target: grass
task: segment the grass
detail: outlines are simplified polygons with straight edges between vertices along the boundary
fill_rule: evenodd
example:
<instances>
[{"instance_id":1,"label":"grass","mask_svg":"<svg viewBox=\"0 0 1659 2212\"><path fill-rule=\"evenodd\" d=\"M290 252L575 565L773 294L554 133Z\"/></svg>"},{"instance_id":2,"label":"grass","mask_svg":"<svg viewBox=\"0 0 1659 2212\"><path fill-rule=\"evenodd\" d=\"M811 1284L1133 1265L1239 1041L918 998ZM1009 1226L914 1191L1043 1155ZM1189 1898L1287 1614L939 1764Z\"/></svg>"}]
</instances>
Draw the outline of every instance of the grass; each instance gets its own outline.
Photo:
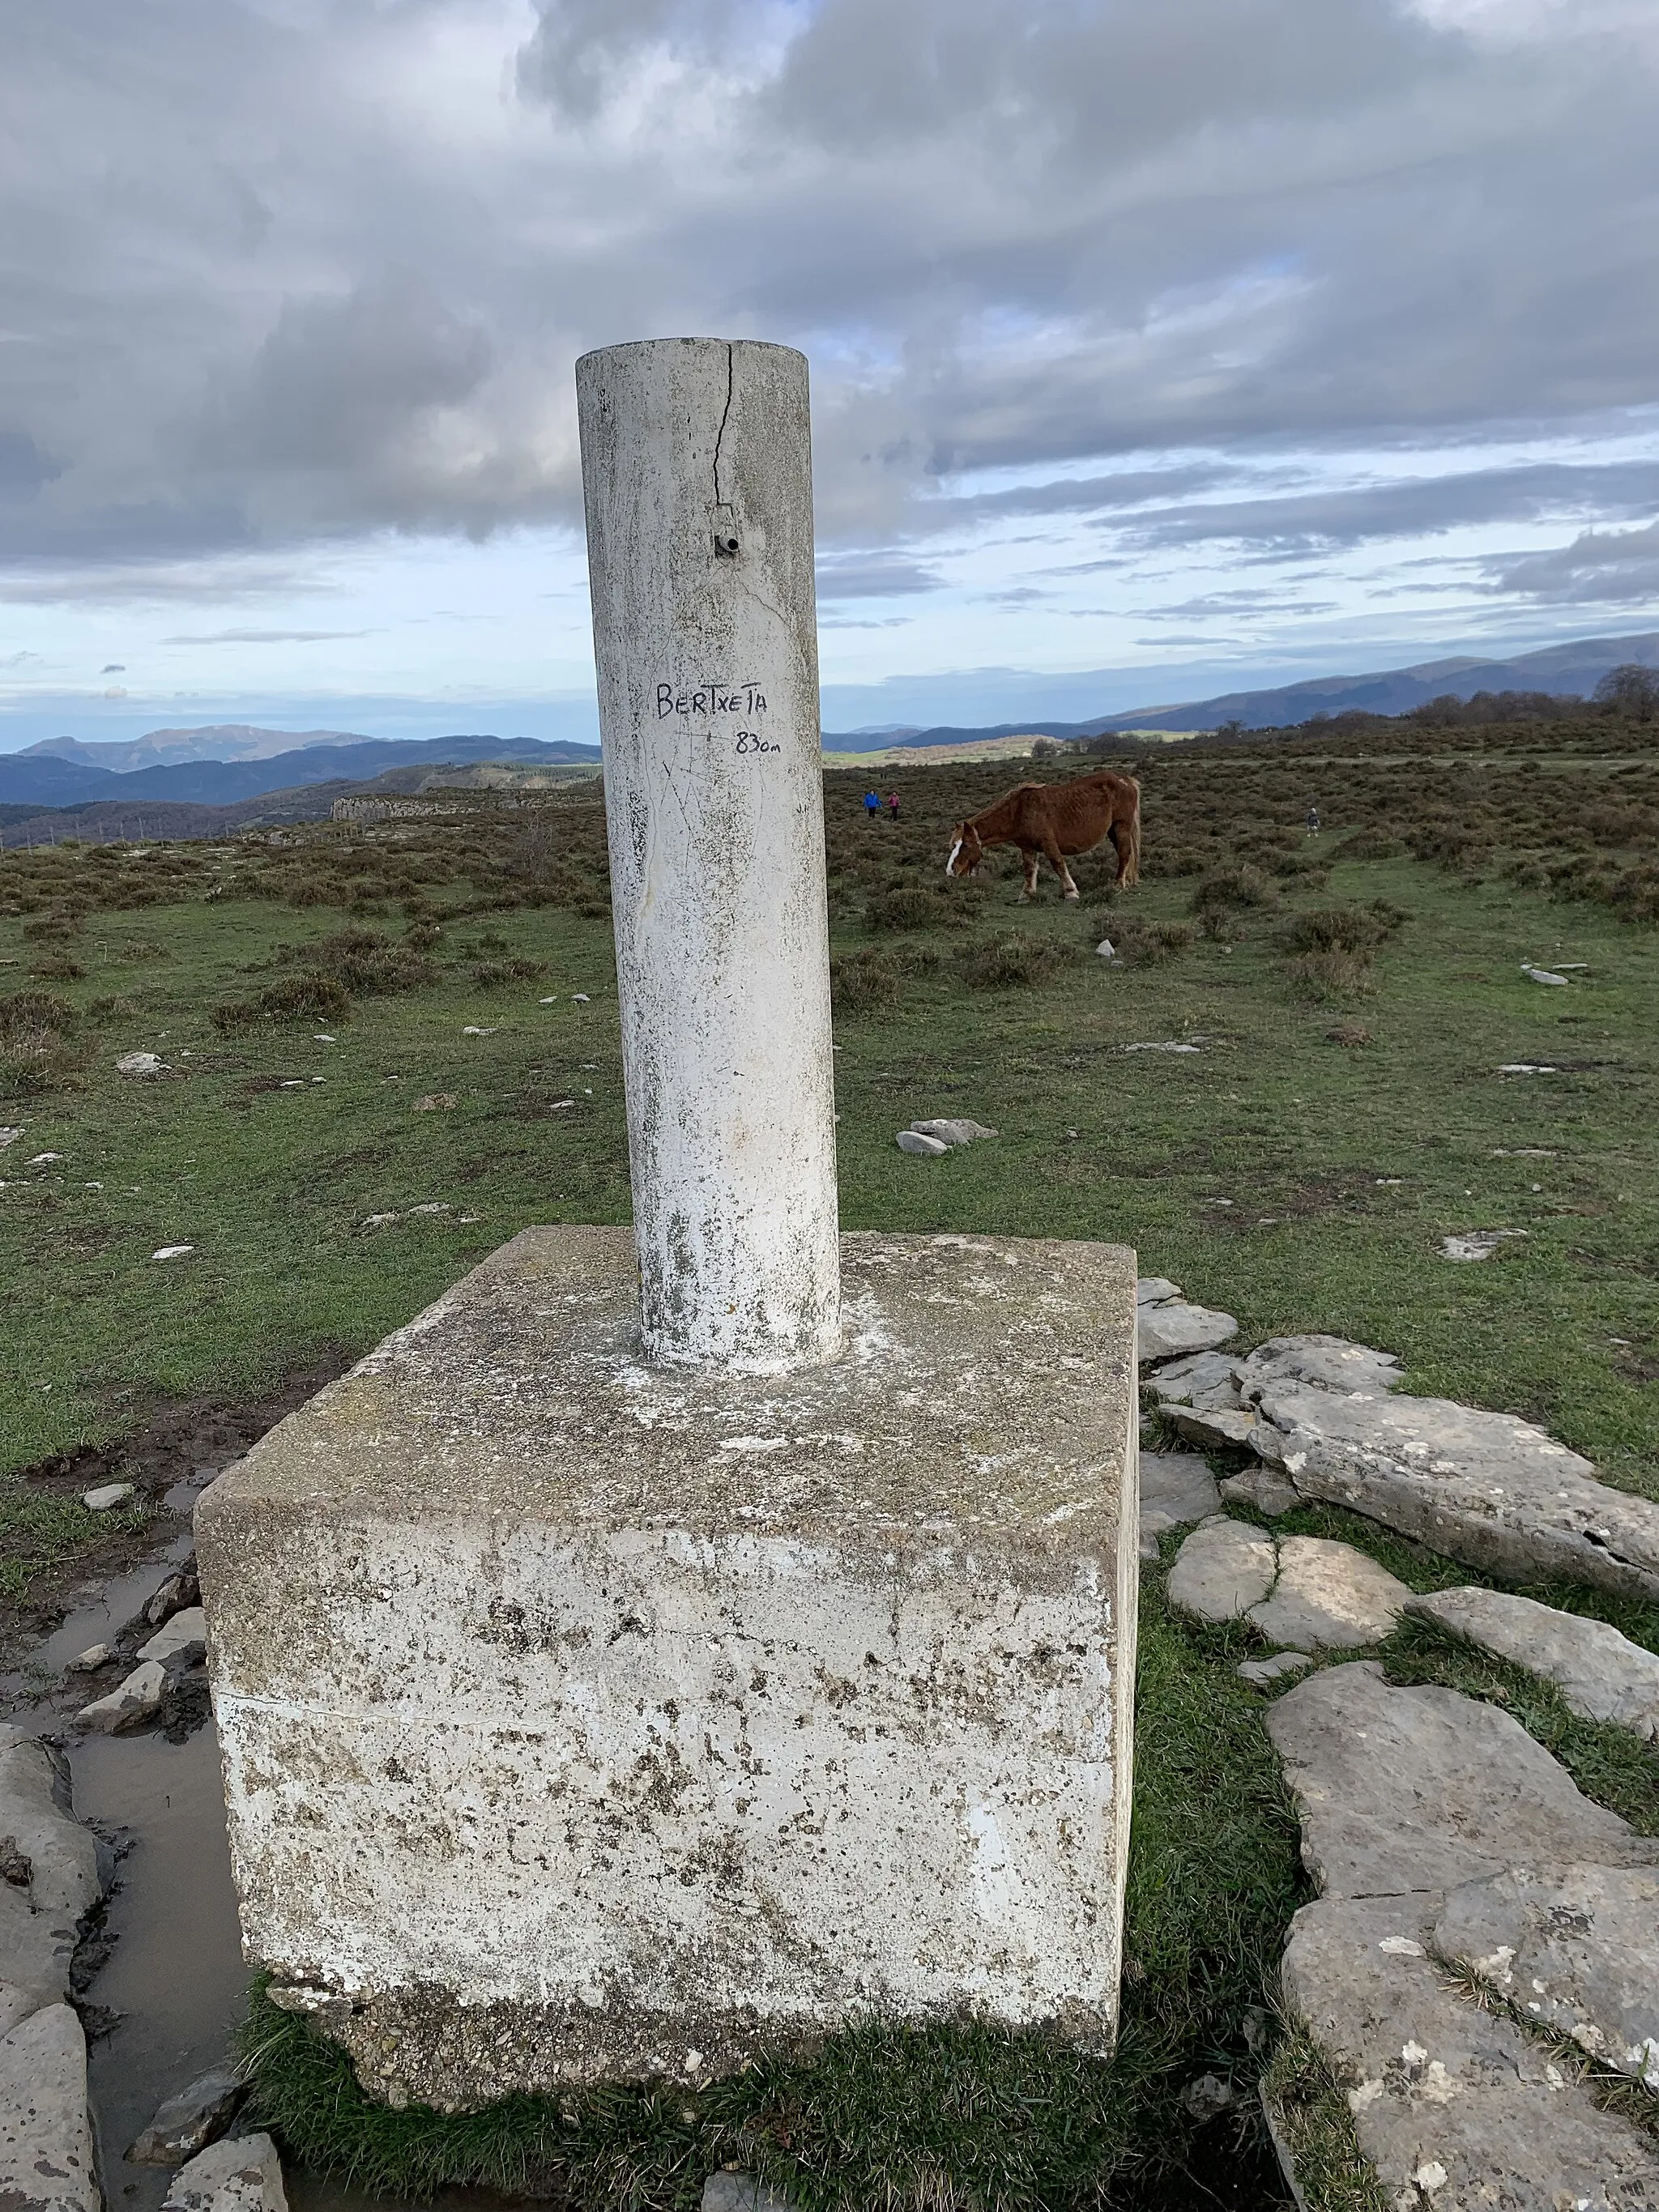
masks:
<instances>
[{"instance_id":1,"label":"grass","mask_svg":"<svg viewBox=\"0 0 1659 2212\"><path fill-rule=\"evenodd\" d=\"M1163 750L1146 761L1146 884L1119 896L1098 860L1078 866L1084 906L1018 906L1012 867L945 890L943 836L1010 781L999 763L891 770L902 822L865 823L856 770L826 775L842 1202L845 1226L1105 1238L1240 1318L1240 1340L1326 1329L1397 1351L1412 1389L1522 1413L1589 1455L1610 1481L1659 1498L1659 1165L1646 1134L1659 1117L1650 1005L1659 782L1651 736L1562 721L1549 727L1311 732L1252 747ZM21 1133L0 1156L0 1266L12 1291L0 1409L0 1597L26 1601L110 1528L25 1472L194 1399L246 1402L331 1352L364 1351L526 1224L628 1218L625 1131L600 809L591 786L504 816L481 801L440 821L283 832L275 842L0 855L0 1122ZM713 2167L735 2162L784 2183L803 2205L1020 2208L1181 2203L1180 2175L1262 2173L1260 2134L1191 2119L1179 2092L1206 2070L1251 2091L1285 1925L1304 1893L1294 1822L1261 1723L1266 1701L1232 1671L1255 1636L1176 1622L1146 1571L1121 2039L1111 2064L987 2029L865 2030L707 2090L508 2103L467 2119L369 2106L336 2051L266 2005L252 2025L267 2115L301 2157L407 2195L476 2177L580 2206L690 2207ZM1413 1623L1381 1653L1394 1680L1439 1680L1510 1709L1595 1795L1653 1832L1651 1757L1568 1713L1551 1689ZM1275 2096L1321 2212L1371 2212L1347 2137L1291 2038ZM1276 1526L1357 1541L1417 1589L1482 1578L1335 1509L1304 1508ZM922 1162L897 1152L896 1130L944 1113L988 1121L1000 1139ZM1589 1591L1529 1591L1596 1614L1659 1650L1659 1610ZM1440 1238L1476 1226L1523 1230L1488 1264L1447 1263ZM1564 991L1527 982L1521 963L1586 963ZM157 1081L118 1077L117 1056L142 1048L169 1064ZM1311 799L1328 826L1315 842L1299 826Z\"/></svg>"},{"instance_id":2,"label":"grass","mask_svg":"<svg viewBox=\"0 0 1659 2212\"><path fill-rule=\"evenodd\" d=\"M1126 1913L1124 2008L1115 2060L1092 2059L1049 2039L967 2023L916 2031L876 2024L834 2039L810 2060L775 2060L700 2091L622 2090L559 2099L515 2096L471 2117L388 2109L364 2097L343 2055L300 2020L256 1997L244 2044L258 2075L257 2112L298 2160L379 2194L417 2197L464 2181L605 2212L690 2212L708 2174L727 2163L769 2179L808 2211L1061 2212L1091 2205L1152 2201L1202 2152L1179 2092L1200 2073L1230 2075L1247 2095L1257 2071L1248 2027L1267 2007L1285 1923L1307 1892L1297 1851L1297 1823L1263 1726L1261 1703L1222 1664L1231 1634L1182 1623L1164 1606L1162 1568L1147 1570L1141 1600L1135 1807ZM1271 2153L1250 2137L1226 2162L1261 2176Z\"/></svg>"}]
</instances>

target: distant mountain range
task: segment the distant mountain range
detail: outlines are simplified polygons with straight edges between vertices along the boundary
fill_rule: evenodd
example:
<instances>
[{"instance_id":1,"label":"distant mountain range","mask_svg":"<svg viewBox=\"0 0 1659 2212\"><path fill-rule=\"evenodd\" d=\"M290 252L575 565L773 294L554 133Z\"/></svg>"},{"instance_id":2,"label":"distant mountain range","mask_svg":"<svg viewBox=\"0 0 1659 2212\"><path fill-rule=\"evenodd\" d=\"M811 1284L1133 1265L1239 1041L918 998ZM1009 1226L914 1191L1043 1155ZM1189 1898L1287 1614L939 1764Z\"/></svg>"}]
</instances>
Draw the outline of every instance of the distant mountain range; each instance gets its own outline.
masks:
<instances>
[{"instance_id":1,"label":"distant mountain range","mask_svg":"<svg viewBox=\"0 0 1659 2212\"><path fill-rule=\"evenodd\" d=\"M167 801L217 806L302 785L372 778L388 768L419 763L432 765L506 759L550 763L595 763L600 756L598 745L464 734L427 740L375 739L322 732L306 737L296 748L232 760L201 757L116 773L96 763L105 750L125 752L149 744L148 738L107 748L67 739L49 740L12 755L0 755L0 805L57 807L96 799L129 802L136 811L146 801ZM286 733L249 732L249 736L282 738Z\"/></svg>"},{"instance_id":2,"label":"distant mountain range","mask_svg":"<svg viewBox=\"0 0 1659 2212\"><path fill-rule=\"evenodd\" d=\"M397 766L500 761L592 765L599 757L597 745L468 734L428 739L374 739L339 732L289 732L234 725L156 731L125 743L89 743L66 737L41 741L16 754L0 754L0 806L53 808L101 800L134 806L157 802L221 807L304 786L364 781ZM1659 631L1578 641L1505 659L1452 658L1368 674L1309 679L1293 684L1066 722L1027 720L986 726L825 732L826 754L868 752L874 744L917 750L1024 734L1068 738L1146 731L1204 732L1235 720L1247 728L1282 727L1350 710L1395 715L1448 693L1466 700L1478 691L1543 691L1557 696L1588 696L1609 669L1630 662L1659 668Z\"/></svg>"}]
</instances>

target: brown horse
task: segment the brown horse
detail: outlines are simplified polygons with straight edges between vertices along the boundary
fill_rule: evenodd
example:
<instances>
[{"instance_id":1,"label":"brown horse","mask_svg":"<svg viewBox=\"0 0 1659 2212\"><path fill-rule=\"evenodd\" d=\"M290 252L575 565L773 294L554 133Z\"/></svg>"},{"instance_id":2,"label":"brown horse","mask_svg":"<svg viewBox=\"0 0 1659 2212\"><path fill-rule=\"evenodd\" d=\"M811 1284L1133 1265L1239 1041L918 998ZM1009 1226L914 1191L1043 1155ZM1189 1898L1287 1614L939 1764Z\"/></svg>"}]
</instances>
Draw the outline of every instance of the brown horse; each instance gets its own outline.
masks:
<instances>
[{"instance_id":1,"label":"brown horse","mask_svg":"<svg viewBox=\"0 0 1659 2212\"><path fill-rule=\"evenodd\" d=\"M1138 884L1140 846L1139 785L1135 779L1104 770L1059 784L1024 783L976 815L956 825L946 878L971 876L977 871L988 846L1012 843L1022 854L1025 880L1022 903L1035 896L1040 857L1046 855L1061 881L1066 899L1077 900L1080 895L1066 866L1066 857L1087 854L1109 836L1117 856L1116 883L1126 889Z\"/></svg>"}]
</instances>

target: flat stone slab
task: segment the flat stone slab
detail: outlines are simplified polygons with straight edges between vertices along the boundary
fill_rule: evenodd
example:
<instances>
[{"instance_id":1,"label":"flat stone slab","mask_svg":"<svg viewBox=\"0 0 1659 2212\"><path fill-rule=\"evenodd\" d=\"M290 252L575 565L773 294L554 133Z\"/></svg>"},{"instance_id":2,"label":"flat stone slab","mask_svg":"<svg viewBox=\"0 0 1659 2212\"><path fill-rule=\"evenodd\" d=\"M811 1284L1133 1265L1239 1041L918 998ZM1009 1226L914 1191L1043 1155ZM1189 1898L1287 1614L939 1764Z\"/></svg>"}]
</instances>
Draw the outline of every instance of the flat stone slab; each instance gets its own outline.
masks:
<instances>
[{"instance_id":1,"label":"flat stone slab","mask_svg":"<svg viewBox=\"0 0 1659 2212\"><path fill-rule=\"evenodd\" d=\"M161 2105L126 2154L131 2163L173 2167L179 2166L226 2132L247 2094L248 2084L233 2067L216 2068L200 2076Z\"/></svg>"},{"instance_id":2,"label":"flat stone slab","mask_svg":"<svg viewBox=\"0 0 1659 2212\"><path fill-rule=\"evenodd\" d=\"M1338 1541L1304 1536L1285 1536L1278 1543L1278 1577L1267 1599L1249 1607L1248 1616L1271 1643L1304 1650L1354 1649L1379 1643L1390 1634L1411 1593L1408 1587L1358 1548Z\"/></svg>"},{"instance_id":3,"label":"flat stone slab","mask_svg":"<svg viewBox=\"0 0 1659 2212\"><path fill-rule=\"evenodd\" d=\"M167 1672L161 1664L151 1659L135 1667L113 1690L81 1709L76 1717L81 1726L111 1733L141 1723L159 1711L167 1691Z\"/></svg>"},{"instance_id":4,"label":"flat stone slab","mask_svg":"<svg viewBox=\"0 0 1659 2212\"><path fill-rule=\"evenodd\" d=\"M1166 1587L1169 1601L1178 1609L1212 1624L1236 1619L1269 1593L1278 1571L1274 1541L1249 1525L1224 1516L1204 1522L1185 1540L1170 1570Z\"/></svg>"},{"instance_id":5,"label":"flat stone slab","mask_svg":"<svg viewBox=\"0 0 1659 2212\"><path fill-rule=\"evenodd\" d=\"M1258 1687L1267 1686L1299 1674L1314 1662L1311 1654L1292 1650L1278 1652L1268 1658L1241 1662L1236 1671L1245 1680Z\"/></svg>"},{"instance_id":6,"label":"flat stone slab","mask_svg":"<svg viewBox=\"0 0 1659 2212\"><path fill-rule=\"evenodd\" d=\"M1285 1477L1259 1465L1246 1469L1237 1475L1223 1478L1218 1486L1223 1500L1246 1504L1270 1517L1279 1517L1302 1503L1294 1486Z\"/></svg>"},{"instance_id":7,"label":"flat stone slab","mask_svg":"<svg viewBox=\"0 0 1659 2212\"><path fill-rule=\"evenodd\" d=\"M10 1838L16 1863L27 1869L25 1881L0 1882L0 2033L69 1996L69 1968L82 1920L102 1895L106 1871L95 1838L73 1818L65 1765L35 1739L13 1725L0 1724L0 1838Z\"/></svg>"},{"instance_id":8,"label":"flat stone slab","mask_svg":"<svg viewBox=\"0 0 1659 2212\"><path fill-rule=\"evenodd\" d=\"M179 2170L165 2200L165 2212L287 2212L287 2201L278 2155L270 2135L262 2132L211 2144Z\"/></svg>"},{"instance_id":9,"label":"flat stone slab","mask_svg":"<svg viewBox=\"0 0 1659 2212\"><path fill-rule=\"evenodd\" d=\"M1164 1364L1149 1381L1158 1403L1166 1406L1209 1402L1219 1397L1222 1402L1240 1403L1237 1387L1243 1363L1232 1356L1206 1350Z\"/></svg>"},{"instance_id":10,"label":"flat stone slab","mask_svg":"<svg viewBox=\"0 0 1659 2212\"><path fill-rule=\"evenodd\" d=\"M792 2199L745 2174L722 2172L708 2178L701 2202L700 2212L795 2212Z\"/></svg>"},{"instance_id":11,"label":"flat stone slab","mask_svg":"<svg viewBox=\"0 0 1659 2212\"><path fill-rule=\"evenodd\" d=\"M137 1654L140 1662L167 1667L181 1667L204 1656L206 1646L205 1614L200 1605L180 1610L170 1617L155 1636L149 1638Z\"/></svg>"},{"instance_id":12,"label":"flat stone slab","mask_svg":"<svg viewBox=\"0 0 1659 2212\"><path fill-rule=\"evenodd\" d=\"M1249 1446L1255 1427L1256 1417L1253 1409L1238 1407L1203 1405L1189 1406L1176 1404L1164 1408L1170 1423L1185 1437L1205 1447Z\"/></svg>"},{"instance_id":13,"label":"flat stone slab","mask_svg":"<svg viewBox=\"0 0 1659 2212\"><path fill-rule=\"evenodd\" d=\"M1435 1399L1350 1395L1296 1382L1262 1389L1251 1446L1262 1459L1282 1469L1303 1495L1346 1505L1468 1564L1517 1579L1556 1573L1629 1595L1659 1600L1659 1506L1596 1481L1591 1464L1525 1421Z\"/></svg>"},{"instance_id":14,"label":"flat stone slab","mask_svg":"<svg viewBox=\"0 0 1659 2212\"><path fill-rule=\"evenodd\" d=\"M1297 1383L1345 1393L1381 1394L1397 1388L1403 1376L1397 1356L1329 1334L1312 1334L1268 1340L1241 1362L1238 1380L1242 1396L1253 1403L1266 1389Z\"/></svg>"},{"instance_id":15,"label":"flat stone slab","mask_svg":"<svg viewBox=\"0 0 1659 2212\"><path fill-rule=\"evenodd\" d=\"M88 2117L85 2040L79 2018L66 2002L50 2003L15 2023L0 2039L0 2202L11 2212L102 2212Z\"/></svg>"},{"instance_id":16,"label":"flat stone slab","mask_svg":"<svg viewBox=\"0 0 1659 2212\"><path fill-rule=\"evenodd\" d=\"M1344 2081L1358 2139L1392 2207L1515 2212L1642 2212L1659 2200L1659 2142L1595 2104L1584 2085L1522 2025L1474 2006L1436 1963L1437 1929L1454 1893L1493 1882L1514 1866L1595 1868L1651 1875L1659 1845L1580 1794L1564 1769L1513 1719L1493 1706L1438 1688L1390 1689L1376 1662L1352 1662L1310 1675L1272 1704L1266 1719L1302 1818L1304 1860L1324 1894L1296 1915L1282 1969L1285 1995Z\"/></svg>"},{"instance_id":17,"label":"flat stone slab","mask_svg":"<svg viewBox=\"0 0 1659 2212\"><path fill-rule=\"evenodd\" d=\"M275 1975L271 1996L344 2045L372 2094L457 2109L566 2082L711 2077L859 2016L1051 2025L1085 2049L1109 2050L1115 2022L1128 1800L1135 1596L1133 1256L1103 1245L986 1237L849 1236L841 1246L848 1350L832 1364L781 1377L650 1368L640 1356L634 1242L627 1229L529 1230L261 1441L202 1495L195 1527L247 1953Z\"/></svg>"},{"instance_id":18,"label":"flat stone slab","mask_svg":"<svg viewBox=\"0 0 1659 2212\"><path fill-rule=\"evenodd\" d=\"M1176 1298L1156 1303L1140 1303L1137 1308L1137 1328L1139 1358L1148 1364L1180 1355L1217 1347L1237 1332L1238 1323L1233 1316Z\"/></svg>"},{"instance_id":19,"label":"flat stone slab","mask_svg":"<svg viewBox=\"0 0 1659 2212\"><path fill-rule=\"evenodd\" d=\"M1525 1597L1471 1586L1412 1597L1406 1608L1558 1685L1571 1709L1584 1718L1626 1726L1650 1742L1659 1742L1659 1656L1634 1644L1610 1624L1565 1613Z\"/></svg>"},{"instance_id":20,"label":"flat stone slab","mask_svg":"<svg viewBox=\"0 0 1659 2212\"><path fill-rule=\"evenodd\" d=\"M1441 1957L1462 1961L1504 1998L1539 2023L1571 2037L1589 2056L1636 2076L1650 2089L1659 2090L1659 1868L1621 1868L1582 1864L1544 1870L1515 1869L1452 1892L1435 1923L1433 1947Z\"/></svg>"},{"instance_id":21,"label":"flat stone slab","mask_svg":"<svg viewBox=\"0 0 1659 2212\"><path fill-rule=\"evenodd\" d=\"M915 1133L935 1139L948 1147L967 1145L978 1140L996 1138L998 1131L971 1119L945 1117L917 1121L909 1125Z\"/></svg>"},{"instance_id":22,"label":"flat stone slab","mask_svg":"<svg viewBox=\"0 0 1659 2212\"><path fill-rule=\"evenodd\" d=\"M1215 1478L1206 1462L1196 1454L1142 1452L1139 1455L1139 1495L1142 1534L1160 1535L1178 1526L1200 1521L1218 1513L1219 1495Z\"/></svg>"}]
</instances>

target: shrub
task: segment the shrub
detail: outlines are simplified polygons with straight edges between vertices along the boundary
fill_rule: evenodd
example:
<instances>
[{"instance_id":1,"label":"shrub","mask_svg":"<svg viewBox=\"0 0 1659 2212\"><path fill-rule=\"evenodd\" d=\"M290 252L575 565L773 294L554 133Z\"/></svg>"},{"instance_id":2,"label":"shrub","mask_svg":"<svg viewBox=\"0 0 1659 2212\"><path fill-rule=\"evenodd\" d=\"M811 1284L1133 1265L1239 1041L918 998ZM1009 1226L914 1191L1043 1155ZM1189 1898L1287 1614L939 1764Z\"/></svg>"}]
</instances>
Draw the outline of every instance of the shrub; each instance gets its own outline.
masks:
<instances>
[{"instance_id":1,"label":"shrub","mask_svg":"<svg viewBox=\"0 0 1659 2212\"><path fill-rule=\"evenodd\" d=\"M962 957L962 970L967 982L977 988L995 988L1038 985L1083 955L1080 948L1068 940L1038 936L1011 929L968 948Z\"/></svg>"},{"instance_id":2,"label":"shrub","mask_svg":"<svg viewBox=\"0 0 1659 2212\"><path fill-rule=\"evenodd\" d=\"M1278 942L1282 949L1294 954L1319 954L1336 952L1367 957L1409 918L1403 910L1381 901L1370 908L1334 907L1311 909L1291 919L1279 933Z\"/></svg>"},{"instance_id":3,"label":"shrub","mask_svg":"<svg viewBox=\"0 0 1659 2212\"><path fill-rule=\"evenodd\" d=\"M489 988L519 981L536 980L548 974L548 963L536 959L516 957L481 963L472 969L472 980L480 986Z\"/></svg>"},{"instance_id":4,"label":"shrub","mask_svg":"<svg viewBox=\"0 0 1659 2212\"><path fill-rule=\"evenodd\" d=\"M337 977L308 969L274 984L248 1000L228 1002L215 1009L211 1018L215 1029L224 1034L263 1020L341 1019L349 1012L350 997Z\"/></svg>"},{"instance_id":5,"label":"shrub","mask_svg":"<svg viewBox=\"0 0 1659 2212\"><path fill-rule=\"evenodd\" d=\"M58 1079L80 1064L85 1054L74 1048L70 1041L78 1024L77 1012L68 1002L49 994L26 988L0 1000L0 1079L14 1089L40 1088Z\"/></svg>"},{"instance_id":6,"label":"shrub","mask_svg":"<svg viewBox=\"0 0 1659 2212\"><path fill-rule=\"evenodd\" d=\"M1338 1002L1365 994L1371 989L1370 954L1335 949L1307 952L1288 962L1286 970L1297 995L1316 1003Z\"/></svg>"},{"instance_id":7,"label":"shrub","mask_svg":"<svg viewBox=\"0 0 1659 2212\"><path fill-rule=\"evenodd\" d=\"M1190 948L1198 934L1193 923L1177 921L1151 921L1126 918L1114 927L1109 916L1094 917L1101 926L1087 933L1095 944L1103 936L1109 938L1120 959L1137 963L1153 965Z\"/></svg>"},{"instance_id":8,"label":"shrub","mask_svg":"<svg viewBox=\"0 0 1659 2212\"><path fill-rule=\"evenodd\" d=\"M434 981L436 971L433 963L416 947L359 927L350 927L308 946L280 948L280 957L304 962L309 972L333 980L344 994L354 996L380 995L424 987Z\"/></svg>"},{"instance_id":9,"label":"shrub","mask_svg":"<svg viewBox=\"0 0 1659 2212\"><path fill-rule=\"evenodd\" d=\"M887 955L873 951L837 955L830 960L832 1000L836 1011L854 1015L894 1003L901 992L902 975L899 965Z\"/></svg>"},{"instance_id":10,"label":"shrub","mask_svg":"<svg viewBox=\"0 0 1659 2212\"><path fill-rule=\"evenodd\" d=\"M1277 884L1261 870L1249 863L1236 863L1212 869L1201 877L1192 895L1188 907L1206 935L1213 937L1231 930L1239 909L1258 909L1278 902L1280 895Z\"/></svg>"},{"instance_id":11,"label":"shrub","mask_svg":"<svg viewBox=\"0 0 1659 2212\"><path fill-rule=\"evenodd\" d=\"M909 884L890 890L872 897L866 904L865 920L871 929L909 930L956 920L959 912L945 892L921 884Z\"/></svg>"}]
</instances>

